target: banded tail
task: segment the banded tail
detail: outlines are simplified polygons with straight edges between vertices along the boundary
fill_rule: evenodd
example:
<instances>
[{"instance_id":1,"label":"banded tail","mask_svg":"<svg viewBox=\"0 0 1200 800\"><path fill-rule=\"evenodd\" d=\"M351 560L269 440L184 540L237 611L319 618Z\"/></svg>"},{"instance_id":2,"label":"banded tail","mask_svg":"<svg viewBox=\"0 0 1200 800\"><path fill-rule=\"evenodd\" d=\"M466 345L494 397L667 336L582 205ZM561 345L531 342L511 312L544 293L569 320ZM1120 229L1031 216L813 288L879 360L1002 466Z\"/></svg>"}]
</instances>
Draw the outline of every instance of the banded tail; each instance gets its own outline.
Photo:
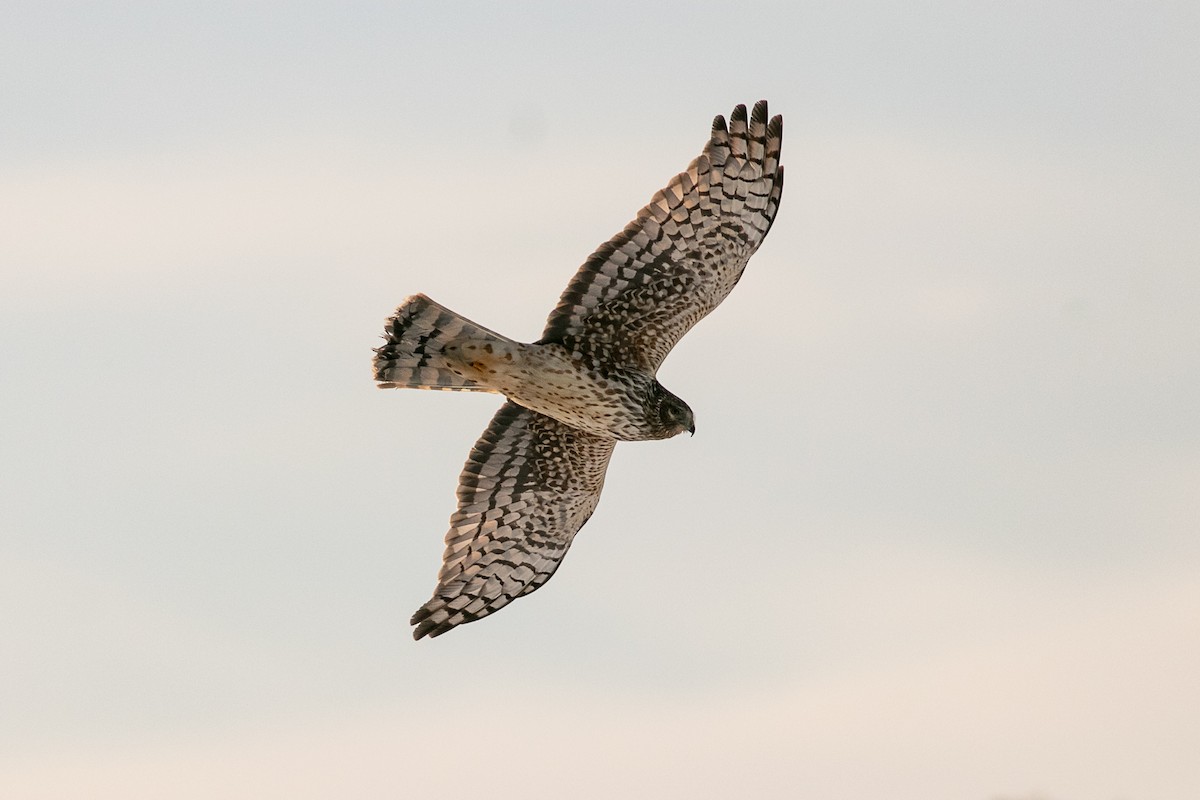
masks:
<instances>
[{"instance_id":1,"label":"banded tail","mask_svg":"<svg viewBox=\"0 0 1200 800\"><path fill-rule=\"evenodd\" d=\"M385 325L385 345L375 349L374 376L380 388L413 388L452 391L475 391L492 392L496 390L464 377L450 369L443 351L447 345L464 340L513 344L511 340L474 323L433 301L422 293L406 299Z\"/></svg>"}]
</instances>

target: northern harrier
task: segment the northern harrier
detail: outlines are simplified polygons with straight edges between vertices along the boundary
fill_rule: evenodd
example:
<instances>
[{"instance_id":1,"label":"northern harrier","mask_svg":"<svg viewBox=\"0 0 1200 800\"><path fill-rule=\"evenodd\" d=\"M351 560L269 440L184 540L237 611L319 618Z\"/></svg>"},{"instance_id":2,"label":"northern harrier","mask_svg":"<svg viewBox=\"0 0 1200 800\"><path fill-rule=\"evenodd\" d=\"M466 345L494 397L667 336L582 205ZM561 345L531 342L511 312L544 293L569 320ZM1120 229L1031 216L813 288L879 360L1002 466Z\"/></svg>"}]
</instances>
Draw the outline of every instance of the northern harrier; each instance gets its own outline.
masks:
<instances>
[{"instance_id":1,"label":"northern harrier","mask_svg":"<svg viewBox=\"0 0 1200 800\"><path fill-rule=\"evenodd\" d=\"M386 343L375 351L374 376L380 387L496 392L508 397L473 448L459 479L457 511L452 515L435 594L412 617L415 639L438 636L456 626L482 618L543 585L559 566L573 539L597 506L610 456L617 441L664 439L695 428L691 408L656 381L656 370L679 339L728 295L767 233L778 209L783 184L781 116L768 120L767 102L759 101L750 114L739 104L727 120L717 115L703 153L653 197L629 225L587 259L566 288L537 343L519 343L480 326L420 295L408 297L385 326Z\"/></svg>"}]
</instances>

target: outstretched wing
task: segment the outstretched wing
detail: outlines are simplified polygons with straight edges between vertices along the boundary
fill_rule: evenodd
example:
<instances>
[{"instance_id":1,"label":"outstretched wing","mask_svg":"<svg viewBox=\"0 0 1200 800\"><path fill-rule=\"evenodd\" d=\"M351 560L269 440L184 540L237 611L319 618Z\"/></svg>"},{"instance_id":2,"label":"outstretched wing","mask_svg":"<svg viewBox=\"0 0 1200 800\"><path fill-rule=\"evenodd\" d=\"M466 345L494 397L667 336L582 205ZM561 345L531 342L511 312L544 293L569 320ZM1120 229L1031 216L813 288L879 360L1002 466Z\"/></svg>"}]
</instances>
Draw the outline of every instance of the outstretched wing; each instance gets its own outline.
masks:
<instances>
[{"instance_id":1,"label":"outstretched wing","mask_svg":"<svg viewBox=\"0 0 1200 800\"><path fill-rule=\"evenodd\" d=\"M457 511L452 515L438 585L432 598L413 615L414 639L437 636L456 626L487 616L516 598L540 588L557 569L573 539L597 505L615 440L589 435L510 402L501 407L472 450L460 476Z\"/></svg>"},{"instance_id":2,"label":"outstretched wing","mask_svg":"<svg viewBox=\"0 0 1200 800\"><path fill-rule=\"evenodd\" d=\"M779 163L783 118L768 119L767 101L758 101L748 121L745 105L736 106L727 125L723 116L715 118L709 143L685 171L671 180L624 230L590 256L569 284L549 318L541 342L559 342L584 355L595 349L608 362L655 372L677 341L726 297L740 277L748 261L764 239L777 212L783 186L783 169Z\"/></svg>"}]
</instances>

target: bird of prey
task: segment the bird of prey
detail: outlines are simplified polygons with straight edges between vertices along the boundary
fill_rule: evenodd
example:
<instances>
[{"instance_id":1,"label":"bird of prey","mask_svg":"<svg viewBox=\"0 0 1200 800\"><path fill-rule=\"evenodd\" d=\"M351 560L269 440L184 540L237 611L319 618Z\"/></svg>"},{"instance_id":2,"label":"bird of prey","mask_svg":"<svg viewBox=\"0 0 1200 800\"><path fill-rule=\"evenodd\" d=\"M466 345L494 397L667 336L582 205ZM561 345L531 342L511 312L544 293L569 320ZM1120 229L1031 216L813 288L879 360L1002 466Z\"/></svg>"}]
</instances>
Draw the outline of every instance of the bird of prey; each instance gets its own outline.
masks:
<instances>
[{"instance_id":1,"label":"bird of prey","mask_svg":"<svg viewBox=\"0 0 1200 800\"><path fill-rule=\"evenodd\" d=\"M768 118L767 102L759 101L750 114L739 104L728 118L716 116L707 145L687 169L670 180L620 233L598 248L577 271L548 319L541 339L523 344L476 324L420 294L407 298L385 325L385 344L375 350L374 376L380 388L410 388L501 393L507 398L471 451L458 481L458 508L452 515L435 593L411 618L414 638L436 637L459 625L484 617L542 586L558 568L573 539L597 506L610 456L617 442L664 439L695 428L692 409L658 382L655 372L679 339L728 295L771 227L782 195L782 117Z\"/></svg>"}]
</instances>

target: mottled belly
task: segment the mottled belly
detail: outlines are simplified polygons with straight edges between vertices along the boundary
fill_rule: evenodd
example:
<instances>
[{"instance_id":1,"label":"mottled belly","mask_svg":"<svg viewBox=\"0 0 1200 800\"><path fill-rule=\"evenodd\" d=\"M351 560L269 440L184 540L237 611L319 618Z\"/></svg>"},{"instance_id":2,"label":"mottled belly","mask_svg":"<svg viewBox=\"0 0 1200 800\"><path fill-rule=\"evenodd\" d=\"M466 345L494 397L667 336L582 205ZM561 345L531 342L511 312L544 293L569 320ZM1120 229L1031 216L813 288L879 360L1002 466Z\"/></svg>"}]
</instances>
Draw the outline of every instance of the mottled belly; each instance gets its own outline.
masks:
<instances>
[{"instance_id":1,"label":"mottled belly","mask_svg":"<svg viewBox=\"0 0 1200 800\"><path fill-rule=\"evenodd\" d=\"M445 354L452 370L463 377L496 389L520 405L551 417L567 425L592 434L626 440L647 439L643 396L652 378L623 371L613 374L604 374L571 356L562 346L466 340L445 347Z\"/></svg>"}]
</instances>

